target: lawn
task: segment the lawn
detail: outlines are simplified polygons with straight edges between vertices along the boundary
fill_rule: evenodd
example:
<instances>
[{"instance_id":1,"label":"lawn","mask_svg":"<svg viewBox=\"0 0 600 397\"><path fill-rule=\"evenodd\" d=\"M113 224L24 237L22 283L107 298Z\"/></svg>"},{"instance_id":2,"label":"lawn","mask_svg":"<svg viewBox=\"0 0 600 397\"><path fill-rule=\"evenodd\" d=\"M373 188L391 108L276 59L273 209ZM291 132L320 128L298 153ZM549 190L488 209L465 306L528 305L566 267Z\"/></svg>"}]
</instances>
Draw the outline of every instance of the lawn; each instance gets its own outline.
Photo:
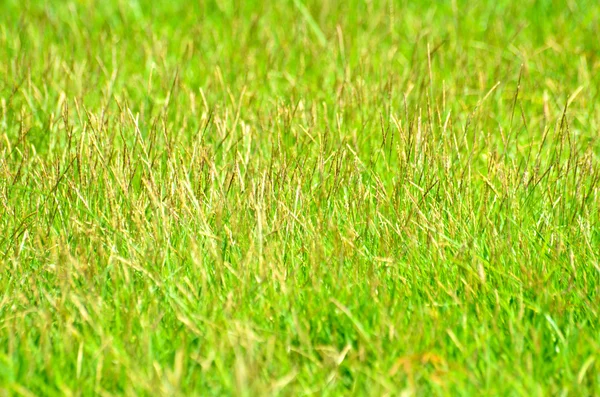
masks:
<instances>
[{"instance_id":1,"label":"lawn","mask_svg":"<svg viewBox=\"0 0 600 397\"><path fill-rule=\"evenodd\" d=\"M587 396L600 394L600 4L596 1L571 1L219 0L0 0L0 396L189 395L416 395Z\"/></svg>"}]
</instances>

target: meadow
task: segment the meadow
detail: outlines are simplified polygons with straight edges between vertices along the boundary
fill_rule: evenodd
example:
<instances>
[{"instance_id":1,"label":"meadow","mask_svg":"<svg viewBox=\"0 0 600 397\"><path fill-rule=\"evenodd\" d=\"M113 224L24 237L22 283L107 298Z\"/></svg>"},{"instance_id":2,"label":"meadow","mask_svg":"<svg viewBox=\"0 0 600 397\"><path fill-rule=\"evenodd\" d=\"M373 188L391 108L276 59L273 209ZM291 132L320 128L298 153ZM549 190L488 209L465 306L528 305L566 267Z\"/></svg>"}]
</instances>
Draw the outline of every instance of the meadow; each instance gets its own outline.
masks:
<instances>
[{"instance_id":1,"label":"meadow","mask_svg":"<svg viewBox=\"0 0 600 397\"><path fill-rule=\"evenodd\" d=\"M167 395L394 395L587 396L600 394L600 5L595 1L506 0L488 1L323 0L173 1L128 0L0 0L0 396Z\"/></svg>"}]
</instances>

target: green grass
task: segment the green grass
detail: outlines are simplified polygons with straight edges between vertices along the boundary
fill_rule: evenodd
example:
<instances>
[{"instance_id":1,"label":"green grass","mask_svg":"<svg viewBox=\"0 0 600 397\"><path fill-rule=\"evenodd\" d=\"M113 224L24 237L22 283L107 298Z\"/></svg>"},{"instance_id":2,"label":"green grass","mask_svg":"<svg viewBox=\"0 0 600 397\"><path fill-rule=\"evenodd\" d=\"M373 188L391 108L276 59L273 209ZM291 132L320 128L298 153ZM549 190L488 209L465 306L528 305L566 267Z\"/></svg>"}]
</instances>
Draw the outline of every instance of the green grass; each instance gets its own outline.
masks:
<instances>
[{"instance_id":1,"label":"green grass","mask_svg":"<svg viewBox=\"0 0 600 397\"><path fill-rule=\"evenodd\" d=\"M0 395L561 395L584 396L600 393L600 7L596 1L389 1L286 0L280 1L2 0L0 8Z\"/></svg>"}]
</instances>

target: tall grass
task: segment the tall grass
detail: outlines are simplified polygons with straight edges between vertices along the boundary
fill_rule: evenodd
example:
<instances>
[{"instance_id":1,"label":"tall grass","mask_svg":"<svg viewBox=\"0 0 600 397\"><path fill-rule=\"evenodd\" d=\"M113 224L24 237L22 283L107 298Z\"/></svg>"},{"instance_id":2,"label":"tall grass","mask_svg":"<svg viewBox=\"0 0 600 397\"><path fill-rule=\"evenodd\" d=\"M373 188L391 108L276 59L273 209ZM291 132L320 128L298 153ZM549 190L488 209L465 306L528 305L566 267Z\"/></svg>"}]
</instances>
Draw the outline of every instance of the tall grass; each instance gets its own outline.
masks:
<instances>
[{"instance_id":1,"label":"tall grass","mask_svg":"<svg viewBox=\"0 0 600 397\"><path fill-rule=\"evenodd\" d=\"M600 7L594 2L509 1L473 2L336 1L332 0L155 2L82 0L59 2L6 0L0 4L0 358L0 394L11 395L303 395L593 395L599 391L600 198L599 169Z\"/></svg>"}]
</instances>

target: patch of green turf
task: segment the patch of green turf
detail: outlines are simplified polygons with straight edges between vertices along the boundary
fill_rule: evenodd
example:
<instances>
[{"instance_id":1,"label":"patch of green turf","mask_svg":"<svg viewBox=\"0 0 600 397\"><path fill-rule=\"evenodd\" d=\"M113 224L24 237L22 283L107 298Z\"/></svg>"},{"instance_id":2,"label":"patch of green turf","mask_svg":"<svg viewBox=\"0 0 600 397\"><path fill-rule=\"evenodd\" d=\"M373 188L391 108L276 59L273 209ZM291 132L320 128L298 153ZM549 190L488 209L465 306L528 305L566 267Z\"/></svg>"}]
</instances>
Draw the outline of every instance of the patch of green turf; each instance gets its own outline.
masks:
<instances>
[{"instance_id":1,"label":"patch of green turf","mask_svg":"<svg viewBox=\"0 0 600 397\"><path fill-rule=\"evenodd\" d=\"M332 0L228 1L72 0L68 1L4 0L0 5L0 386L3 395L271 395L592 395L600 391L600 334L598 318L600 303L600 141L600 7L596 1L336 1Z\"/></svg>"}]
</instances>

